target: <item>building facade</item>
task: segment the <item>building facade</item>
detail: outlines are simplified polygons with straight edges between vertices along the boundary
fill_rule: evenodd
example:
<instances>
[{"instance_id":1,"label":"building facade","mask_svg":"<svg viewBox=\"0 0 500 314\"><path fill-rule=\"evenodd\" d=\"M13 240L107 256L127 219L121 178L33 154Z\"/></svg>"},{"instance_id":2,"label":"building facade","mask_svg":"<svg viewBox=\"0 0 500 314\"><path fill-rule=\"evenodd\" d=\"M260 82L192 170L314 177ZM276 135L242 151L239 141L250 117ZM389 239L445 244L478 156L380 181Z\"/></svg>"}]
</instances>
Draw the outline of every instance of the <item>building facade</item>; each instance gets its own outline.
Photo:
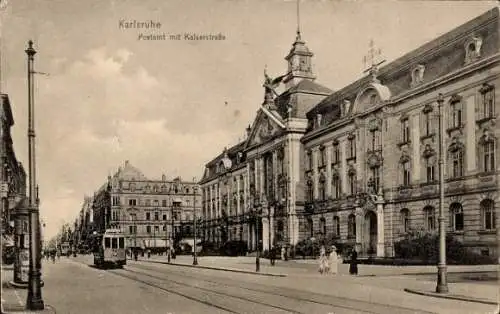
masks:
<instances>
[{"instance_id":1,"label":"building facade","mask_svg":"<svg viewBox=\"0 0 500 314\"><path fill-rule=\"evenodd\" d=\"M496 8L380 68L374 64L366 76L333 93L308 113L309 128L302 140L304 147L307 206L305 221L309 236L324 236L337 238L341 242L354 244L360 253L381 256L394 256L394 243L411 230L438 231L439 193L440 133L444 137L443 158L446 220L446 230L478 253L498 257L499 194L498 185L500 167L498 163L500 130L495 122L500 110L499 100L500 69L498 9ZM437 101L442 94L442 107ZM439 116L443 125L440 131Z\"/></svg>"},{"instance_id":2,"label":"building facade","mask_svg":"<svg viewBox=\"0 0 500 314\"><path fill-rule=\"evenodd\" d=\"M301 157L302 145L300 140L306 131L308 122L306 113L333 91L315 82L312 64L313 53L309 50L299 31L289 53L285 58L288 67L285 75L272 79L265 72L264 91L264 100L252 125L247 128L247 137L245 141L227 150L206 165L203 179L200 183L203 197L204 236L215 243L220 243L229 240L241 240L247 243L249 250L255 250L259 244L265 251L274 245L286 246L296 244L300 238L301 228L300 220L303 215L304 202L302 188ZM278 95L275 89L282 82L286 90Z\"/></svg>"},{"instance_id":3,"label":"building facade","mask_svg":"<svg viewBox=\"0 0 500 314\"><path fill-rule=\"evenodd\" d=\"M1 163L0 167L1 209L1 220L2 244L11 246L15 244L17 248L23 250L28 248L28 211L26 205L26 174L22 164L18 161L13 147L13 143L11 135L11 129L14 123L10 101L7 94L0 94L1 101L0 130L0 149Z\"/></svg>"},{"instance_id":4,"label":"building facade","mask_svg":"<svg viewBox=\"0 0 500 314\"><path fill-rule=\"evenodd\" d=\"M366 76L335 92L315 83L311 65L312 55L299 34L288 56L288 74L280 81L286 85L286 91L278 95L274 90L276 81L266 77L264 101L245 141L227 150L205 166L205 174L201 184L203 195L204 236L215 242L229 239L234 235L254 249L261 240L264 250L277 243L292 245L303 239L330 240L355 246L361 255L394 256L394 242L411 230L422 229L432 232L437 231L439 206L439 134L444 136L443 158L447 231L480 254L498 256L499 195L498 191L499 169L499 129L495 122L500 109L497 100L500 69L498 9L497 7L392 62L381 67L374 59ZM436 104L440 93L443 98L442 107ZM442 123L442 133L439 128L439 116Z\"/></svg>"},{"instance_id":5,"label":"building facade","mask_svg":"<svg viewBox=\"0 0 500 314\"><path fill-rule=\"evenodd\" d=\"M200 218L201 198L198 183L194 181L188 182L178 177L168 181L164 174L160 180L153 180L146 178L142 172L127 162L112 176L108 176L108 181L93 196L94 230L103 230L110 228L120 229L126 234L128 247L135 248L153 248L162 249L167 247L169 240L177 240L194 237L194 222L195 214Z\"/></svg>"}]
</instances>

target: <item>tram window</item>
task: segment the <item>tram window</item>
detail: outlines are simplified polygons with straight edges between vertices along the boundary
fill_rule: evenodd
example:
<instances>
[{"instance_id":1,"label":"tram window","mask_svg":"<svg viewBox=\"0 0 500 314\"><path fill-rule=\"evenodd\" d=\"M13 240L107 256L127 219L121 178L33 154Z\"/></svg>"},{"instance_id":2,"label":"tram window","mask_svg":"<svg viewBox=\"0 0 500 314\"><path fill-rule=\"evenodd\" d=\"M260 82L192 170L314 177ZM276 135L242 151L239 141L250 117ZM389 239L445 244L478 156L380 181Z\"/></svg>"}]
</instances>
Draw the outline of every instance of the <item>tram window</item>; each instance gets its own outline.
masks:
<instances>
[{"instance_id":1,"label":"tram window","mask_svg":"<svg viewBox=\"0 0 500 314\"><path fill-rule=\"evenodd\" d=\"M118 248L118 240L119 239L115 238L110 239L112 240L112 248L114 249Z\"/></svg>"},{"instance_id":2,"label":"tram window","mask_svg":"<svg viewBox=\"0 0 500 314\"><path fill-rule=\"evenodd\" d=\"M124 242L124 238L119 238L119 248L122 249L125 247Z\"/></svg>"},{"instance_id":3,"label":"tram window","mask_svg":"<svg viewBox=\"0 0 500 314\"><path fill-rule=\"evenodd\" d=\"M105 238L104 241L105 243L104 244L105 248L109 248L111 247L110 240L112 239L108 238Z\"/></svg>"}]
</instances>

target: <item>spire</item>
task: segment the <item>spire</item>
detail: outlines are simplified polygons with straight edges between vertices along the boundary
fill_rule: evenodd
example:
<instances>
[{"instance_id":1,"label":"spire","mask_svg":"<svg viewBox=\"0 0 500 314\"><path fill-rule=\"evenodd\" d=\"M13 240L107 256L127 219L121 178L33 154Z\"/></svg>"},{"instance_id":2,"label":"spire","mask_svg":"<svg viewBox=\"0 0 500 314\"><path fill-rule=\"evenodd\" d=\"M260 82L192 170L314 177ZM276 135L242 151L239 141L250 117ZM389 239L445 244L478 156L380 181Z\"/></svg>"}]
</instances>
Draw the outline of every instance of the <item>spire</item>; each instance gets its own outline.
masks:
<instances>
[{"instance_id":1,"label":"spire","mask_svg":"<svg viewBox=\"0 0 500 314\"><path fill-rule=\"evenodd\" d=\"M301 41L300 23L300 0L297 0L297 29L296 42Z\"/></svg>"},{"instance_id":2,"label":"spire","mask_svg":"<svg viewBox=\"0 0 500 314\"><path fill-rule=\"evenodd\" d=\"M369 48L368 53L367 55L363 57L364 66L365 68L364 73L368 72L371 76L372 81L377 82L379 82L377 78L378 72L378 66L386 61L384 60L380 61L377 61L378 57L382 56L381 55L381 50L380 48L376 49L375 46L373 39L371 39L369 43Z\"/></svg>"}]
</instances>

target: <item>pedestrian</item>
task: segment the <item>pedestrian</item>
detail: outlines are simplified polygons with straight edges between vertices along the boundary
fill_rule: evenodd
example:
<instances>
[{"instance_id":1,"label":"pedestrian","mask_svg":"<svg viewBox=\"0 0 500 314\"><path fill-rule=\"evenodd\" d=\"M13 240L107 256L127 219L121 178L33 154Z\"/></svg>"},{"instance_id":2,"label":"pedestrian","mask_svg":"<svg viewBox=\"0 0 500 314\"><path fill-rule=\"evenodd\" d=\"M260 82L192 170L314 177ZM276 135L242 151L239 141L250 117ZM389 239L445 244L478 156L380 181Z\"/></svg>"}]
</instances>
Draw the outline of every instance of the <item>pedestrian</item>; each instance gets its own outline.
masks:
<instances>
[{"instance_id":1,"label":"pedestrian","mask_svg":"<svg viewBox=\"0 0 500 314\"><path fill-rule=\"evenodd\" d=\"M147 254L148 260L151 256L151 251L149 248L147 251Z\"/></svg>"},{"instance_id":2,"label":"pedestrian","mask_svg":"<svg viewBox=\"0 0 500 314\"><path fill-rule=\"evenodd\" d=\"M326 250L324 246L321 246L320 250L319 263L319 272L322 274L324 274L326 269Z\"/></svg>"},{"instance_id":3,"label":"pedestrian","mask_svg":"<svg viewBox=\"0 0 500 314\"><path fill-rule=\"evenodd\" d=\"M332 244L331 251L331 252L329 256L329 262L328 260L329 268L329 273L334 275L337 274L338 270L338 256L336 251L336 247L333 245Z\"/></svg>"},{"instance_id":4,"label":"pedestrian","mask_svg":"<svg viewBox=\"0 0 500 314\"><path fill-rule=\"evenodd\" d=\"M136 249L134 249L134 260L137 261L138 259L138 250Z\"/></svg>"},{"instance_id":5,"label":"pedestrian","mask_svg":"<svg viewBox=\"0 0 500 314\"><path fill-rule=\"evenodd\" d=\"M274 247L273 246L270 250L269 255L270 253L270 261L272 266L276 265L275 264L276 254L276 248Z\"/></svg>"},{"instance_id":6,"label":"pedestrian","mask_svg":"<svg viewBox=\"0 0 500 314\"><path fill-rule=\"evenodd\" d=\"M351 255L350 261L349 272L352 275L357 275L358 273L358 267L357 252L355 248L353 248Z\"/></svg>"}]
</instances>

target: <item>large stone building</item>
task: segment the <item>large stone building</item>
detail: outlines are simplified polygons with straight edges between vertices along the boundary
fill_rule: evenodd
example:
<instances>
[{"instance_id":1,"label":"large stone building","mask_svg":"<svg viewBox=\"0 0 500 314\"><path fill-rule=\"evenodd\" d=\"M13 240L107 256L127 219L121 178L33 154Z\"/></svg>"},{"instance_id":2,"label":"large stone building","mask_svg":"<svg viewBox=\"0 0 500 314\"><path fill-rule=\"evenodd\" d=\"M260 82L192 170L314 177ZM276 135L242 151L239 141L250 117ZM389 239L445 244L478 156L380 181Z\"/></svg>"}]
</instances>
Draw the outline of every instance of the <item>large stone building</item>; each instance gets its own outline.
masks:
<instances>
[{"instance_id":1,"label":"large stone building","mask_svg":"<svg viewBox=\"0 0 500 314\"><path fill-rule=\"evenodd\" d=\"M242 239L251 243L253 238L246 235L245 229L252 231L253 220L246 218L245 213L254 213L264 248L275 239L285 239L285 243L294 244L303 239L331 239L356 246L361 255L393 256L394 242L411 229L423 229L433 232L438 229L439 195L439 133L444 136L444 161L446 230L482 255L497 255L500 195L498 191L499 167L498 163L500 130L495 123L499 111L498 90L500 69L498 8L495 8L392 62L382 67L374 61L366 76L333 93L314 83L310 66L311 53L306 49L299 36L288 58L291 76L300 81L286 84L288 89L273 100L269 91L245 142L228 150L227 159L223 154L207 165L202 183L206 234L213 238L218 219L226 215L244 229ZM224 199L233 197L229 191L234 191L244 206L232 206L238 210L224 213ZM438 128L439 108L436 101L442 93L442 131ZM232 152L241 157L235 166ZM225 183L238 187L224 191ZM293 69L308 69L300 72Z\"/></svg>"},{"instance_id":2,"label":"large stone building","mask_svg":"<svg viewBox=\"0 0 500 314\"><path fill-rule=\"evenodd\" d=\"M127 246L134 248L166 248L168 239L190 238L194 235L193 225L195 211L198 218L200 217L201 199L198 183L193 181L187 182L178 177L168 181L164 174L160 180L153 180L146 178L142 172L126 161L113 176L109 176L108 181L93 195L94 230L103 230L107 228L119 228L127 235Z\"/></svg>"},{"instance_id":3,"label":"large stone building","mask_svg":"<svg viewBox=\"0 0 500 314\"><path fill-rule=\"evenodd\" d=\"M298 243L301 225L300 221L303 216L303 193L301 176L302 146L300 140L306 131L308 122L306 113L327 96L331 94L331 90L315 82L312 64L313 53L309 50L299 31L286 59L288 65L287 75L273 79L265 75L265 87L264 100L252 125L247 128L247 140L229 149L207 164L201 184L203 193L204 238L214 242L222 242L229 239L246 241L251 251L255 249L260 241L264 250L275 244L293 244ZM274 88L280 81L286 85L286 90L276 97Z\"/></svg>"}]
</instances>

